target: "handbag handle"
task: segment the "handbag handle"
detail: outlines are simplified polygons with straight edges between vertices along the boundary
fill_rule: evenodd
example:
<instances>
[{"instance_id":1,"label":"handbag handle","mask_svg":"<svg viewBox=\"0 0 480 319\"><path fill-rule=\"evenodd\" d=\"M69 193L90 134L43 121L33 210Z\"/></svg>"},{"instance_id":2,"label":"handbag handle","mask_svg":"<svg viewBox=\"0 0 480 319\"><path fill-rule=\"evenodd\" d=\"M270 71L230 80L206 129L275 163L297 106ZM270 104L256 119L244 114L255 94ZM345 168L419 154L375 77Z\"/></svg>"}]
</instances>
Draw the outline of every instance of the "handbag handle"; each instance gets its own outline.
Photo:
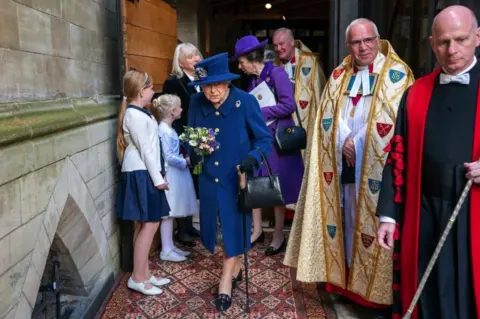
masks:
<instances>
[{"instance_id":1,"label":"handbag handle","mask_svg":"<svg viewBox=\"0 0 480 319\"><path fill-rule=\"evenodd\" d=\"M257 148L253 148L260 153L262 160L266 165L267 169L267 173L270 181L271 187L274 188L274 183L271 168L269 162L264 153L260 148L256 147Z\"/></svg>"},{"instance_id":2,"label":"handbag handle","mask_svg":"<svg viewBox=\"0 0 480 319\"><path fill-rule=\"evenodd\" d=\"M302 123L301 122L300 115L298 111L298 107L296 105L295 107L295 112L297 116L298 122L298 126L303 129ZM275 131L279 130L278 129L278 124L279 118L277 118L275 122L276 122Z\"/></svg>"}]
</instances>

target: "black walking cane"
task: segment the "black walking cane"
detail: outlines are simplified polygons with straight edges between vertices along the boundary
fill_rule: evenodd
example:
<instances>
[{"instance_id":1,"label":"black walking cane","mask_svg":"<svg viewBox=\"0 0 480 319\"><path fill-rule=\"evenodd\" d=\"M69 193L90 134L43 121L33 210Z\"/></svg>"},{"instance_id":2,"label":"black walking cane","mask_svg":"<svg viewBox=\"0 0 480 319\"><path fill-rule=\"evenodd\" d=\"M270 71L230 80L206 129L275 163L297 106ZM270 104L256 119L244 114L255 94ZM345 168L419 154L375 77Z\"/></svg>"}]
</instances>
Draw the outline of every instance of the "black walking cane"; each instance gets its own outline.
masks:
<instances>
[{"instance_id":1,"label":"black walking cane","mask_svg":"<svg viewBox=\"0 0 480 319\"><path fill-rule=\"evenodd\" d=\"M240 167L237 167L239 174L240 183L239 190L239 205L243 215L243 223L244 245L244 263L245 273L246 295L246 305L245 312L250 314L249 301L249 291L248 287L249 287L248 264L248 250L247 246L248 244L247 240L248 236L246 224L247 220L246 216L247 214L245 210L242 193L244 191L246 183L246 173L241 171Z\"/></svg>"}]
</instances>

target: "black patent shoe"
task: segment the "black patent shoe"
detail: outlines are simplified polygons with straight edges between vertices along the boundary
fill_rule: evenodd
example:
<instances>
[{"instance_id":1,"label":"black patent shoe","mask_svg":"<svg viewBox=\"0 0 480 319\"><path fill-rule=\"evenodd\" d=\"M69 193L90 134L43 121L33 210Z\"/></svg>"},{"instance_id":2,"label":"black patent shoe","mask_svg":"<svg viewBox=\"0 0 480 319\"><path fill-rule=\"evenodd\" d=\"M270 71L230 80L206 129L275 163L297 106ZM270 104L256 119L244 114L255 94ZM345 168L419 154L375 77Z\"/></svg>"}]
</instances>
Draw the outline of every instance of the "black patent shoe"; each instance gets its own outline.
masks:
<instances>
[{"instance_id":1,"label":"black patent shoe","mask_svg":"<svg viewBox=\"0 0 480 319\"><path fill-rule=\"evenodd\" d=\"M236 288L237 284L242 281L243 277L242 272L241 270L238 275L236 277L232 276L232 290Z\"/></svg>"},{"instance_id":2,"label":"black patent shoe","mask_svg":"<svg viewBox=\"0 0 480 319\"><path fill-rule=\"evenodd\" d=\"M262 245L265 241L265 234L262 229L262 232L260 236L258 237L257 238L257 239L252 242L251 243L251 248L252 248L258 243L262 243Z\"/></svg>"},{"instance_id":3,"label":"black patent shoe","mask_svg":"<svg viewBox=\"0 0 480 319\"><path fill-rule=\"evenodd\" d=\"M215 306L218 311L224 311L228 310L231 306L232 302L232 300L231 296L224 294L218 294L214 301Z\"/></svg>"},{"instance_id":4,"label":"black patent shoe","mask_svg":"<svg viewBox=\"0 0 480 319\"><path fill-rule=\"evenodd\" d=\"M285 250L286 246L286 242L285 238L284 238L280 247L276 248L272 246L268 247L269 248L265 251L265 255L267 256L271 256L279 253Z\"/></svg>"}]
</instances>

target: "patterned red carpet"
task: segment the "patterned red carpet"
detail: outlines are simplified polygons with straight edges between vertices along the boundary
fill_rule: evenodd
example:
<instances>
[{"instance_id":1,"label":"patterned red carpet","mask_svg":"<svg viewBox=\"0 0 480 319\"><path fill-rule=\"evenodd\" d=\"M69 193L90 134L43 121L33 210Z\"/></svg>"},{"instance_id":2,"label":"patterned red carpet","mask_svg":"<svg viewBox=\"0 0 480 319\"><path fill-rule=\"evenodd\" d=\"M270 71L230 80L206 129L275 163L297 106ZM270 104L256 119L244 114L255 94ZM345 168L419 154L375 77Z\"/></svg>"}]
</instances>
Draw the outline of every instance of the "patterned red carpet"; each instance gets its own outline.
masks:
<instances>
[{"instance_id":1,"label":"patterned red carpet","mask_svg":"<svg viewBox=\"0 0 480 319\"><path fill-rule=\"evenodd\" d=\"M101 313L98 317L103 319L124 318L128 319L153 318L169 319L174 318L198 319L202 318L266 318L270 319L285 318L319 318L337 319L329 295L318 290L316 284L305 284L294 281L294 274L290 269L282 264L283 254L268 257L263 254L264 248L260 245L249 253L250 299L251 311L249 317L245 312L245 279L233 293L233 306L226 312L220 313L215 309L213 302L221 272L222 252L218 248L212 256L200 243L192 249L192 256L188 261L181 263L162 262L157 256L150 258L151 267L156 275L172 278L172 283L165 288L163 295L152 297L144 296L128 289L126 283L130 274L122 274L114 287L108 301L104 306Z\"/></svg>"}]
</instances>

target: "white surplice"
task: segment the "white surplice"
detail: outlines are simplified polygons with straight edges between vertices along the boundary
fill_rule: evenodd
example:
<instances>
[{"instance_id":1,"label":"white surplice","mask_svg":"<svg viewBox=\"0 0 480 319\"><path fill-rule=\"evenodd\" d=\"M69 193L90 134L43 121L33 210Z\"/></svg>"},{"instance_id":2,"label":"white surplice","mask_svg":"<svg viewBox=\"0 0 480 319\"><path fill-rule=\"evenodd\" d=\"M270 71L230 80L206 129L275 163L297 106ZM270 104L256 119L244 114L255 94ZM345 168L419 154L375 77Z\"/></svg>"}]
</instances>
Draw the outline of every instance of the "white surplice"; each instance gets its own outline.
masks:
<instances>
[{"instance_id":1,"label":"white surplice","mask_svg":"<svg viewBox=\"0 0 480 319\"><path fill-rule=\"evenodd\" d=\"M339 129L337 143L337 159L339 159L339 176L341 176L342 168L342 164L343 146L347 138L353 137L355 149L355 184L341 184L341 203L344 213L344 226L345 248L348 267L351 264L353 241L355 229L356 217L356 205L358 194L365 140L365 137L372 98L370 87L368 66L364 67L357 67L359 70L348 98L348 104L344 111L340 116L339 123ZM353 99L360 88L364 88L361 96L356 106L353 103Z\"/></svg>"}]
</instances>

